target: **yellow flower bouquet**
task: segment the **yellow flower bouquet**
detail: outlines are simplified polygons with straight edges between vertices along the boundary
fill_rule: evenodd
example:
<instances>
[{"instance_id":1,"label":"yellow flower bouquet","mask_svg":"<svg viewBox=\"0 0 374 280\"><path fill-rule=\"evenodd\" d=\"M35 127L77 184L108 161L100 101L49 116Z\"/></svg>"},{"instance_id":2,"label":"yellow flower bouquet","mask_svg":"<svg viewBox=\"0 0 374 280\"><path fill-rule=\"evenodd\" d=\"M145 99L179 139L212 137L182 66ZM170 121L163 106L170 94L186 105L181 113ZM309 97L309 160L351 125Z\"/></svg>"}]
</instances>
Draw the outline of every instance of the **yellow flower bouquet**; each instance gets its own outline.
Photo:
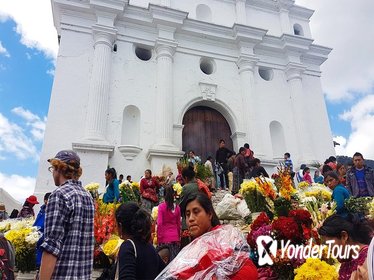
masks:
<instances>
[{"instance_id":1,"label":"yellow flower bouquet","mask_svg":"<svg viewBox=\"0 0 374 280\"><path fill-rule=\"evenodd\" d=\"M94 200L97 199L98 199L99 195L98 190L100 186L99 183L89 183L91 184L87 184L84 188L90 193Z\"/></svg>"},{"instance_id":2,"label":"yellow flower bouquet","mask_svg":"<svg viewBox=\"0 0 374 280\"><path fill-rule=\"evenodd\" d=\"M318 280L322 279L327 280L338 280L339 278L337 271L335 266L330 265L325 262L318 259L308 258L305 263L298 268L295 269L295 280Z\"/></svg>"},{"instance_id":3,"label":"yellow flower bouquet","mask_svg":"<svg viewBox=\"0 0 374 280\"><path fill-rule=\"evenodd\" d=\"M117 236L118 235L113 234L110 239L105 242L101 247L105 255L113 259L116 259L117 255L118 255L119 249L121 245L123 242L124 241Z\"/></svg>"},{"instance_id":4,"label":"yellow flower bouquet","mask_svg":"<svg viewBox=\"0 0 374 280\"><path fill-rule=\"evenodd\" d=\"M5 238L11 242L15 248L16 266L21 272L27 272L32 271L36 269L36 244L40 237L40 235L36 227L26 226L26 227L14 229L11 229L4 234Z\"/></svg>"}]
</instances>

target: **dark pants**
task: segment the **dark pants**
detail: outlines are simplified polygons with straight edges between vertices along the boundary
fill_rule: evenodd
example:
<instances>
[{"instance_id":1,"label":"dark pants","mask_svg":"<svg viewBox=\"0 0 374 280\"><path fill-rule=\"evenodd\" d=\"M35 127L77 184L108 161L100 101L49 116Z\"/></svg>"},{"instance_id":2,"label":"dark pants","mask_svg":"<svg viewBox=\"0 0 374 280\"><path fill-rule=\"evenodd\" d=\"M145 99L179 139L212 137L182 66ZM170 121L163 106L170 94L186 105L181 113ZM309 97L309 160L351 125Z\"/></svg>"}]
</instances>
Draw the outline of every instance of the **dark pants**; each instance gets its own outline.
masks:
<instances>
[{"instance_id":1,"label":"dark pants","mask_svg":"<svg viewBox=\"0 0 374 280\"><path fill-rule=\"evenodd\" d=\"M227 163L220 163L221 166L223 170L223 172L219 175L220 179L220 187L223 188L228 188L228 168Z\"/></svg>"}]
</instances>

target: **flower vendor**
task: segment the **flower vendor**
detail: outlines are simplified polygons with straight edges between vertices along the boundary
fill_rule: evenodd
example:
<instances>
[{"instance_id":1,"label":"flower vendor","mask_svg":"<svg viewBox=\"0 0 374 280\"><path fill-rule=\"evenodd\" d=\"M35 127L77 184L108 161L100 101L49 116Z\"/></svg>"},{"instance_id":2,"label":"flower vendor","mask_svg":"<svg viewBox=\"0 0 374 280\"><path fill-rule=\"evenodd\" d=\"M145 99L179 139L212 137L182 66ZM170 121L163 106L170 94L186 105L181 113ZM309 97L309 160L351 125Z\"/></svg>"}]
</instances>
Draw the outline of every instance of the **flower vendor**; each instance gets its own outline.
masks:
<instances>
[{"instance_id":1,"label":"flower vendor","mask_svg":"<svg viewBox=\"0 0 374 280\"><path fill-rule=\"evenodd\" d=\"M338 257L338 261L342 263L339 270L339 280L358 279L368 279L368 272L363 266L367 258L368 246L369 245L373 234L373 230L366 219L362 218L360 214L356 213L354 214L348 214L346 218L336 214L329 217L325 220L318 232L325 240L335 240L334 244L342 247L341 252L349 252L348 255ZM350 246L357 246L358 248L357 253L353 250L345 250ZM359 254L354 257L352 255L356 253Z\"/></svg>"},{"instance_id":2,"label":"flower vendor","mask_svg":"<svg viewBox=\"0 0 374 280\"><path fill-rule=\"evenodd\" d=\"M344 201L350 197L350 193L348 191L340 182L340 181L339 177L337 173L333 171L326 173L325 176L324 180L326 185L332 190L333 190L332 198L336 203L336 210L337 214L343 215L347 215L347 211L344 205Z\"/></svg>"},{"instance_id":3,"label":"flower vendor","mask_svg":"<svg viewBox=\"0 0 374 280\"><path fill-rule=\"evenodd\" d=\"M119 252L117 266L116 279L125 279L134 280L138 279L153 280L162 270L166 266L150 242L151 234L151 218L148 212L141 208L135 202L126 202L119 207L116 212L116 219L118 226L120 236L124 241L121 245Z\"/></svg>"},{"instance_id":4,"label":"flower vendor","mask_svg":"<svg viewBox=\"0 0 374 280\"><path fill-rule=\"evenodd\" d=\"M156 189L157 189L159 185L157 181L153 176L152 178L152 172L150 169L146 169L144 173L144 177L141 179L140 184L141 203L142 207L148 211L150 214L151 212L153 207L156 206L157 202L158 202L158 198Z\"/></svg>"},{"instance_id":5,"label":"flower vendor","mask_svg":"<svg viewBox=\"0 0 374 280\"><path fill-rule=\"evenodd\" d=\"M156 279L238 279L257 279L257 269L249 258L248 249L248 245L239 230L229 225L221 226L210 199L205 195L201 193L196 193L188 196L185 206L183 210L190 234L194 240L181 251L178 255L165 269Z\"/></svg>"},{"instance_id":6,"label":"flower vendor","mask_svg":"<svg viewBox=\"0 0 374 280\"><path fill-rule=\"evenodd\" d=\"M106 192L104 193L103 200L104 203L110 203L117 202L119 199L120 194L119 191L119 182L117 178L117 174L115 169L113 168L108 168L105 172L105 177L107 184L106 188Z\"/></svg>"}]
</instances>

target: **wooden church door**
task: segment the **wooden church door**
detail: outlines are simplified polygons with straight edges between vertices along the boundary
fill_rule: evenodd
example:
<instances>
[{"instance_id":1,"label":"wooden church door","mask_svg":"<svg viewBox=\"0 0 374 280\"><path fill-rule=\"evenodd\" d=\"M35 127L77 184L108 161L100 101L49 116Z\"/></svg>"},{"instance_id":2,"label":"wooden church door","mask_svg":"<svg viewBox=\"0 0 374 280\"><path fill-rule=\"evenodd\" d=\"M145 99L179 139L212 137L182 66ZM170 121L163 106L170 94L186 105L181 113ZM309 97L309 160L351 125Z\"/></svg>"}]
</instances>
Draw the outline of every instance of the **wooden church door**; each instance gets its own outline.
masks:
<instances>
[{"instance_id":1,"label":"wooden church door","mask_svg":"<svg viewBox=\"0 0 374 280\"><path fill-rule=\"evenodd\" d=\"M215 153L218 148L220 139L224 139L226 143L226 148L233 150L233 145L231 137L231 131L228 123L222 114L214 109L207 107L200 106L192 108L186 112L183 119L182 146L183 151L187 152L192 149L195 153L195 154L201 157L204 163L209 154L215 159Z\"/></svg>"}]
</instances>

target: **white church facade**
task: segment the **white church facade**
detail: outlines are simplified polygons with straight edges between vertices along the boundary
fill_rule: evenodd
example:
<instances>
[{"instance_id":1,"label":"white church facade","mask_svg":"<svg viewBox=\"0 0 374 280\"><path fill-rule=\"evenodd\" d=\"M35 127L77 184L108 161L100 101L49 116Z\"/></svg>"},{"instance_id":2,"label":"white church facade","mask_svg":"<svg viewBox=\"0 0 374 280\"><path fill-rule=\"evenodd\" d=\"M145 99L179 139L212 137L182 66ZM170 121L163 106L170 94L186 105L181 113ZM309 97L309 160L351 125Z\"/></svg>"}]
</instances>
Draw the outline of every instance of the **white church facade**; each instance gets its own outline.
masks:
<instances>
[{"instance_id":1,"label":"white church facade","mask_svg":"<svg viewBox=\"0 0 374 280\"><path fill-rule=\"evenodd\" d=\"M268 169L276 165L286 152L290 152L296 165L322 160L335 153L320 79L321 75L320 67L332 49L314 44L308 22L314 11L295 5L293 0L83 0L52 0L52 9L60 43L45 135L36 187L36 195L55 188L52 177L47 171L48 165L46 160L62 149L72 149L78 152L83 170L82 183L98 182L103 186L106 166L115 167L119 173L130 174L137 180L148 167L158 174L164 164L176 169L176 162L186 151L191 150L205 158L217 149L219 139L225 139L228 146L236 151L247 142Z\"/></svg>"}]
</instances>

